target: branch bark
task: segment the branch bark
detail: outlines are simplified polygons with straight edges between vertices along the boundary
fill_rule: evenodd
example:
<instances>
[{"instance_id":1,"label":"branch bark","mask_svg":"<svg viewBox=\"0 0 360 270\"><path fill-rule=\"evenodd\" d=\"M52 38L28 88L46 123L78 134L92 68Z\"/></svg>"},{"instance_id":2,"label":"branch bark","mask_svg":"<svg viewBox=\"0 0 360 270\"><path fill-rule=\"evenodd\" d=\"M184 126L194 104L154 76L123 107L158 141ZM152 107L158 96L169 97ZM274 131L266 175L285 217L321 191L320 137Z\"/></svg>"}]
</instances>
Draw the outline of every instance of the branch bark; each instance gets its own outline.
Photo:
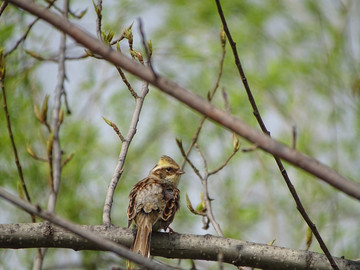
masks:
<instances>
[{"instance_id":1,"label":"branch bark","mask_svg":"<svg viewBox=\"0 0 360 270\"><path fill-rule=\"evenodd\" d=\"M39 206L35 206L7 192L4 188L0 187L0 197L1 197L17 207L21 208L27 212L35 215L48 221L45 225L46 229L42 230L43 236L50 237L51 241L57 240L52 238L53 233L52 229L53 227L50 222L72 233L73 237L71 239L76 235L89 242L95 245L103 250L107 250L124 258L126 258L148 269L155 270L168 270L171 268L160 264L133 252L126 248L106 238L100 236L90 231L84 230L80 225L72 223L56 215L52 212L42 210ZM4 241L4 235L0 233L0 242ZM32 233L27 232L30 236ZM31 243L31 245L35 245L35 243ZM19 238L21 244L21 237L20 239Z\"/></svg>"},{"instance_id":2,"label":"branch bark","mask_svg":"<svg viewBox=\"0 0 360 270\"><path fill-rule=\"evenodd\" d=\"M360 186L357 182L352 181L318 161L267 136L226 112L219 109L202 98L192 93L173 82L160 75L155 76L151 69L140 64L117 52L94 37L62 17L31 1L23 0L9 0L9 2L27 11L32 14L41 18L72 37L75 41L81 44L96 54L100 55L105 59L112 63L121 67L136 76L150 83L163 92L175 98L188 106L204 115L207 115L209 118L253 143L263 150L276 156L298 167L323 180L334 187L355 198L360 200Z\"/></svg>"},{"instance_id":3,"label":"branch bark","mask_svg":"<svg viewBox=\"0 0 360 270\"><path fill-rule=\"evenodd\" d=\"M169 236L167 233L154 232L152 237L151 246L151 253L156 256L161 256L171 258L217 261L219 252L223 254L223 263L227 263L235 265L248 266L265 269L310 269L328 270L330 265L327 259L324 255L318 253L292 249L231 239L209 235L204 235L182 234L174 233ZM48 223L27 223L25 224L0 224L0 236L1 234L0 248L9 248L13 249L42 247L53 248L67 248L77 250L106 250L93 243L80 237ZM103 225L93 226L81 225L80 229L100 237L105 238L128 247L132 244L134 234L133 230L114 226L108 227ZM354 261L338 258L334 258L340 269L353 270L359 269L360 265L360 261Z\"/></svg>"}]
</instances>

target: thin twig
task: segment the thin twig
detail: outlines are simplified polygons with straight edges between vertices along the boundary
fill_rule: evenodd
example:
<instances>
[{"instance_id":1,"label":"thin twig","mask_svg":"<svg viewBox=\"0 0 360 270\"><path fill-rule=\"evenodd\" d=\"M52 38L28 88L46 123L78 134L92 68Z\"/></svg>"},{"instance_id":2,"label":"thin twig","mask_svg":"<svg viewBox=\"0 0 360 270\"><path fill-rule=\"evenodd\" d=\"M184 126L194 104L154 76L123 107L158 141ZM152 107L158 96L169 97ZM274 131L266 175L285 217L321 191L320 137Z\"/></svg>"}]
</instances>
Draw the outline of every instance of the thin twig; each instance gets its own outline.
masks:
<instances>
[{"instance_id":1,"label":"thin twig","mask_svg":"<svg viewBox=\"0 0 360 270\"><path fill-rule=\"evenodd\" d=\"M210 92L209 90L208 97L208 101L211 102L219 86L221 77L222 77L223 71L223 67L226 51L225 42L222 37L222 34L220 34L221 39L222 51L219 63L219 70L214 86ZM192 139L191 143L186 151L186 158L190 153L198 139L200 133L204 123L208 116L204 115L203 115L199 122L197 129ZM186 159L185 158L181 165L182 170L183 169L185 165L186 161ZM223 30L224 29L220 30L223 31Z\"/></svg>"},{"instance_id":2,"label":"thin twig","mask_svg":"<svg viewBox=\"0 0 360 270\"><path fill-rule=\"evenodd\" d=\"M140 95L136 98L136 102L135 107L129 129L124 141L123 141L118 161L110 183L107 192L104 205L103 212L103 224L107 226L111 226L111 213L114 193L118 182L121 176L127 153L132 140L136 132L137 126L139 119L144 100L149 90L147 82L144 82L142 88Z\"/></svg>"},{"instance_id":3,"label":"thin twig","mask_svg":"<svg viewBox=\"0 0 360 270\"><path fill-rule=\"evenodd\" d=\"M64 102L66 110L66 112L68 115L71 114L71 111L68 100L67 92L64 86L63 90ZM66 57L65 60L66 62Z\"/></svg>"},{"instance_id":4,"label":"thin twig","mask_svg":"<svg viewBox=\"0 0 360 270\"><path fill-rule=\"evenodd\" d=\"M32 28L35 24L36 22L40 20L40 17L37 18L33 20L28 26L27 30L25 32L10 50L5 53L5 57L10 54L17 49L20 44L24 42L30 32ZM50 9L54 3L56 1L50 1L46 9ZM9 2L8 0L4 2Z\"/></svg>"},{"instance_id":5,"label":"thin twig","mask_svg":"<svg viewBox=\"0 0 360 270\"><path fill-rule=\"evenodd\" d=\"M151 54L148 47L146 43L145 32L144 34L142 19L140 18L138 18L139 26L139 30L141 37L142 42L146 55L146 59L148 63L148 64L152 71L154 76L157 77L157 75L153 67L151 59Z\"/></svg>"},{"instance_id":6,"label":"thin twig","mask_svg":"<svg viewBox=\"0 0 360 270\"><path fill-rule=\"evenodd\" d=\"M60 125L59 117L61 108L61 98L64 92L64 84L66 76L65 69L66 41L67 37L65 33L61 33L61 37L59 49L58 75L57 80L57 84L55 90L54 101L54 105L52 113L51 131L50 138L51 136L50 144L51 144L48 148L49 163L50 169L51 186L47 209L49 212L54 213L55 211L56 203L61 180L61 176L62 166L61 158L62 154L59 135ZM33 270L38 270L42 269L43 260L46 253L48 249L42 249L35 259L33 266ZM63 18L67 20L69 4L68 0L65 0L63 4Z\"/></svg>"},{"instance_id":7,"label":"thin twig","mask_svg":"<svg viewBox=\"0 0 360 270\"><path fill-rule=\"evenodd\" d=\"M311 220L303 206L299 197L284 167L282 162L278 156L273 155L274 158L294 200L296 204L298 210L301 215L313 232L319 243L321 248L324 252L334 270L339 270L338 266L330 253L315 225ZM254 116L255 116L263 132L264 133L270 136L270 133L267 129L263 121L258 109L254 98L251 91L241 64L239 56L237 51L236 44L233 40L229 29L219 0L215 0L217 5L218 11L220 17L226 34L233 52L235 63L238 69L241 78L245 88L250 103L253 109Z\"/></svg>"},{"instance_id":8,"label":"thin twig","mask_svg":"<svg viewBox=\"0 0 360 270\"><path fill-rule=\"evenodd\" d=\"M8 1L7 0L3 0L5 1L1 4L0 11L0 17L6 8L8 4Z\"/></svg>"},{"instance_id":9,"label":"thin twig","mask_svg":"<svg viewBox=\"0 0 360 270\"><path fill-rule=\"evenodd\" d=\"M207 162L205 158L198 145L196 143L195 145L196 149L200 155L203 161L204 165L204 176L201 180L203 188L204 198L206 208L206 212L207 216L214 228L218 235L222 237L224 236L221 228L219 224L216 220L212 210L211 200L209 196L208 185L208 181L209 175L208 171Z\"/></svg>"},{"instance_id":10,"label":"thin twig","mask_svg":"<svg viewBox=\"0 0 360 270\"><path fill-rule=\"evenodd\" d=\"M69 7L68 14L71 16L77 19L81 19L84 14L87 10L87 9L84 10L79 13L81 14L77 15L74 11L72 11ZM57 5L53 4L54 9L60 12L61 13L63 13L63 10L59 7ZM50 1L53 2L55 3L56 0L54 1Z\"/></svg>"},{"instance_id":11,"label":"thin twig","mask_svg":"<svg viewBox=\"0 0 360 270\"><path fill-rule=\"evenodd\" d=\"M229 100L228 95L224 87L222 89L222 94L225 104L225 108L226 112L230 113L229 114L231 113L230 108L230 104Z\"/></svg>"},{"instance_id":12,"label":"thin twig","mask_svg":"<svg viewBox=\"0 0 360 270\"><path fill-rule=\"evenodd\" d=\"M64 82L66 77L65 68L66 41L66 35L62 33L61 38L59 52L58 75L56 89L55 87L54 105L52 115L52 120L51 127L53 134L53 147L52 154L53 162L52 160L53 170L53 180L54 192L50 194L48 206L48 210L52 212L55 211L55 207L57 198L57 193L60 185L61 171L61 150L59 134L60 125L59 124L59 115L61 107L61 98L64 92ZM68 0L65 0L63 14L64 18L67 18L68 12Z\"/></svg>"},{"instance_id":13,"label":"thin twig","mask_svg":"<svg viewBox=\"0 0 360 270\"><path fill-rule=\"evenodd\" d=\"M114 45L124 39L127 32L128 33L130 31L133 25L133 23L131 23L131 25L124 29L122 33L119 38L118 38L114 40L110 43L111 46Z\"/></svg>"},{"instance_id":14,"label":"thin twig","mask_svg":"<svg viewBox=\"0 0 360 270\"><path fill-rule=\"evenodd\" d=\"M45 57L33 51L30 51L25 49L24 52L28 54L30 56L39 61L46 62L51 62L58 63L59 61L58 55L54 56ZM82 55L76 56L66 56L65 59L67 61L75 61L87 58L90 56L88 53L83 53Z\"/></svg>"},{"instance_id":15,"label":"thin twig","mask_svg":"<svg viewBox=\"0 0 360 270\"><path fill-rule=\"evenodd\" d=\"M232 49L235 61L236 66L237 66L240 76L245 87L246 92L251 105L253 108L253 113L257 120L263 132L269 135L270 135L268 130L266 128L261 117L255 101L251 91L245 75L241 65L240 59L236 48L236 44L233 40L227 25L227 23L221 7L220 2L219 0L215 0L222 23L224 30L229 41L229 43Z\"/></svg>"},{"instance_id":16,"label":"thin twig","mask_svg":"<svg viewBox=\"0 0 360 270\"><path fill-rule=\"evenodd\" d=\"M181 153L184 158L185 161L190 165L194 172L199 178L202 182L203 178L203 177L200 172L192 162L189 158L187 154L186 154L182 144L182 141L177 139L176 141Z\"/></svg>"},{"instance_id":17,"label":"thin twig","mask_svg":"<svg viewBox=\"0 0 360 270\"><path fill-rule=\"evenodd\" d=\"M122 134L117 126L114 122L109 120L104 117L102 117L105 122L110 126L111 126L120 139L122 141L120 142L125 142L126 140L124 136Z\"/></svg>"},{"instance_id":18,"label":"thin twig","mask_svg":"<svg viewBox=\"0 0 360 270\"><path fill-rule=\"evenodd\" d=\"M72 159L74 155L74 153L71 153L62 163L62 168L68 164Z\"/></svg>"},{"instance_id":19,"label":"thin twig","mask_svg":"<svg viewBox=\"0 0 360 270\"><path fill-rule=\"evenodd\" d=\"M40 20L40 18L36 18L33 22L30 23L26 31L20 39L18 39L18 40L15 44L10 50L5 53L5 55L9 55L10 54L17 49L17 48L27 37L30 32L30 31L35 24L36 22Z\"/></svg>"},{"instance_id":20,"label":"thin twig","mask_svg":"<svg viewBox=\"0 0 360 270\"><path fill-rule=\"evenodd\" d=\"M5 79L5 66L4 68L4 72L0 77L0 86L2 91L3 101L3 109L4 109L7 126L7 128L9 135L15 160L15 162L20 180L23 190L24 191L26 200L31 203L31 200L30 195L28 191L24 177L22 168L18 154L18 153L14 137L12 130L11 121L7 103L5 85L4 81ZM31 215L32 222L36 222L35 217L34 215ZM3 61L5 61L5 58L3 58Z\"/></svg>"},{"instance_id":21,"label":"thin twig","mask_svg":"<svg viewBox=\"0 0 360 270\"><path fill-rule=\"evenodd\" d=\"M188 162L198 176L201 181L203 188L206 213L207 218L212 224L215 229L220 236L224 236L219 224L216 221L212 210L211 201L209 197L208 187L207 185L208 177L224 168L235 153L235 150L234 152L223 165L224 166L219 168L210 174L208 171L206 159L202 155L201 151L197 146L197 141L202 128L207 117L205 114L200 120L198 127L186 152L186 154L184 150L180 141L177 140L179 147L184 158L181 168L184 168L186 162ZM222 52L219 64L219 71L213 89L208 93L207 97L209 102L211 102L216 92L219 87L220 80L222 76L223 71L223 67L226 51L226 46L225 48L226 41L223 29L221 29L220 36L221 44L222 48ZM191 162L188 157L190 153L195 145L203 159L205 174L203 178L200 173L196 167ZM208 226L204 225L205 230ZM223 93L224 96L224 90Z\"/></svg>"},{"instance_id":22,"label":"thin twig","mask_svg":"<svg viewBox=\"0 0 360 270\"><path fill-rule=\"evenodd\" d=\"M120 36L120 37L114 40L110 43L111 46L114 45L119 42L125 38L124 33L124 31Z\"/></svg>"},{"instance_id":23,"label":"thin twig","mask_svg":"<svg viewBox=\"0 0 360 270\"><path fill-rule=\"evenodd\" d=\"M102 0L98 0L97 4L96 5L94 1L93 3L94 3L97 16L96 21L96 30L98 39L102 41Z\"/></svg>"},{"instance_id":24,"label":"thin twig","mask_svg":"<svg viewBox=\"0 0 360 270\"><path fill-rule=\"evenodd\" d=\"M204 204L204 207L202 207L201 211L199 211L194 209L190 200L188 196L188 194L186 194L186 203L187 207L190 211L192 213L196 215L199 215L203 217L206 217L206 208ZM202 199L201 204L203 201L203 196L200 198Z\"/></svg>"},{"instance_id":25,"label":"thin twig","mask_svg":"<svg viewBox=\"0 0 360 270\"><path fill-rule=\"evenodd\" d=\"M297 130L295 125L293 125L292 128L292 148L295 149L296 149L297 139Z\"/></svg>"},{"instance_id":26,"label":"thin twig","mask_svg":"<svg viewBox=\"0 0 360 270\"><path fill-rule=\"evenodd\" d=\"M200 172L185 153L182 143L180 140L176 140L176 141L181 152L181 153L186 161L191 167L195 173L199 178L202 184L203 188L204 200L205 204L206 216L213 226L215 230L219 235L219 236L223 236L223 233L221 229L219 224L217 223L213 214L210 196L209 198L208 186L207 184L209 175L208 171L207 162L200 149L196 142L194 145L196 148L203 161L204 165L204 176L202 176ZM203 216L204 215L199 213L199 214Z\"/></svg>"},{"instance_id":27,"label":"thin twig","mask_svg":"<svg viewBox=\"0 0 360 270\"><path fill-rule=\"evenodd\" d=\"M122 70L120 66L116 66L116 68L118 71L123 81L127 87L131 94L136 100L138 97L137 93L135 92L130 83L127 79L126 76Z\"/></svg>"},{"instance_id":28,"label":"thin twig","mask_svg":"<svg viewBox=\"0 0 360 270\"><path fill-rule=\"evenodd\" d=\"M217 173L222 170L226 165L227 167L227 165L231 159L238 151L238 149L234 148L233 151L227 158L222 165L221 165L216 169L215 169L207 174L209 175L210 176Z\"/></svg>"}]
</instances>

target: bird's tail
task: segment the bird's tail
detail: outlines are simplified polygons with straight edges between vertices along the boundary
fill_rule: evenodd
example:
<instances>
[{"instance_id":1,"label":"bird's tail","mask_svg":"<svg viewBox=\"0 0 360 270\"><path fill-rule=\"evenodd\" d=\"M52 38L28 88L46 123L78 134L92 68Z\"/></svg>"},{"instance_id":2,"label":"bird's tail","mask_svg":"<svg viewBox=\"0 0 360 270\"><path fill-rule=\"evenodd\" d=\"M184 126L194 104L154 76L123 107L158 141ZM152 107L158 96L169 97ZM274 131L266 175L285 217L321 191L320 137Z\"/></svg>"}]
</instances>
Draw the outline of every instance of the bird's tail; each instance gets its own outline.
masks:
<instances>
[{"instance_id":1,"label":"bird's tail","mask_svg":"<svg viewBox=\"0 0 360 270\"><path fill-rule=\"evenodd\" d=\"M137 231L134 242L133 243L131 249L134 253L138 253L145 257L149 258L150 256L150 246L151 242L152 226L152 222L151 220L147 218L143 218L143 220L139 222L140 226L138 226ZM126 266L128 270L130 270L134 269L134 265L128 260L126 262Z\"/></svg>"},{"instance_id":2,"label":"bird's tail","mask_svg":"<svg viewBox=\"0 0 360 270\"><path fill-rule=\"evenodd\" d=\"M145 218L143 223L139 223L142 225L138 227L136 236L132 247L131 250L136 253L140 253L143 256L149 258L150 256L151 232L152 234L152 222L149 220ZM146 222L149 221L151 222Z\"/></svg>"}]
</instances>

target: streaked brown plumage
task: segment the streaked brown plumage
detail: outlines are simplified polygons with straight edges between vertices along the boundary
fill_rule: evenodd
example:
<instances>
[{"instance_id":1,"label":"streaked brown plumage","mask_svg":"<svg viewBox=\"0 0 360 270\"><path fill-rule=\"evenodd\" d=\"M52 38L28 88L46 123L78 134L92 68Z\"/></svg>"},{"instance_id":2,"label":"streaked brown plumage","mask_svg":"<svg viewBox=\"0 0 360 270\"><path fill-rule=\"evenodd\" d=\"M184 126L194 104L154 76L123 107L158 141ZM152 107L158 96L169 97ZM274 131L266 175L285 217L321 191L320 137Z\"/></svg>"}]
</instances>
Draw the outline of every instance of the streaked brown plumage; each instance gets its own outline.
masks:
<instances>
[{"instance_id":1,"label":"streaked brown plumage","mask_svg":"<svg viewBox=\"0 0 360 270\"><path fill-rule=\"evenodd\" d=\"M153 230L156 231L162 229L166 230L172 222L176 212L179 208L180 196L180 192L177 186L179 181L180 175L184 173L176 162L168 156L162 156L159 161L151 171L147 177L137 183L130 192L129 197L130 199L128 209L128 227L134 221L137 226L137 233L132 248L133 252L138 253L145 257L150 257L150 250L151 234Z\"/></svg>"}]
</instances>

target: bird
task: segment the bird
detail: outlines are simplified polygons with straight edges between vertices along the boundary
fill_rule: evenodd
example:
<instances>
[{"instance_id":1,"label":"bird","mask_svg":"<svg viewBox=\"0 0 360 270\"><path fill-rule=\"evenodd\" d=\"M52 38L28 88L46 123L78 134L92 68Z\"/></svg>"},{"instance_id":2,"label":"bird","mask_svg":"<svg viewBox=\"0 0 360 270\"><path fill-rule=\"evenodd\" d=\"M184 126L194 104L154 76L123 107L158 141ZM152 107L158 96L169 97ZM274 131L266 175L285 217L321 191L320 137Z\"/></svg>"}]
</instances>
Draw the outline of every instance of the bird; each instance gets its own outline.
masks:
<instances>
[{"instance_id":1,"label":"bird","mask_svg":"<svg viewBox=\"0 0 360 270\"><path fill-rule=\"evenodd\" d=\"M180 176L185 173L174 160L168 156L163 155L158 162L144 179L140 180L132 189L129 194L129 204L127 213L128 219L128 227L135 223L137 230L135 238L131 248L132 251L148 258L150 257L150 247L152 231L157 231L161 229L165 231L169 228L169 232L173 232L169 226L173 221L176 213L180 207L180 192L177 187L179 182Z\"/></svg>"}]
</instances>

